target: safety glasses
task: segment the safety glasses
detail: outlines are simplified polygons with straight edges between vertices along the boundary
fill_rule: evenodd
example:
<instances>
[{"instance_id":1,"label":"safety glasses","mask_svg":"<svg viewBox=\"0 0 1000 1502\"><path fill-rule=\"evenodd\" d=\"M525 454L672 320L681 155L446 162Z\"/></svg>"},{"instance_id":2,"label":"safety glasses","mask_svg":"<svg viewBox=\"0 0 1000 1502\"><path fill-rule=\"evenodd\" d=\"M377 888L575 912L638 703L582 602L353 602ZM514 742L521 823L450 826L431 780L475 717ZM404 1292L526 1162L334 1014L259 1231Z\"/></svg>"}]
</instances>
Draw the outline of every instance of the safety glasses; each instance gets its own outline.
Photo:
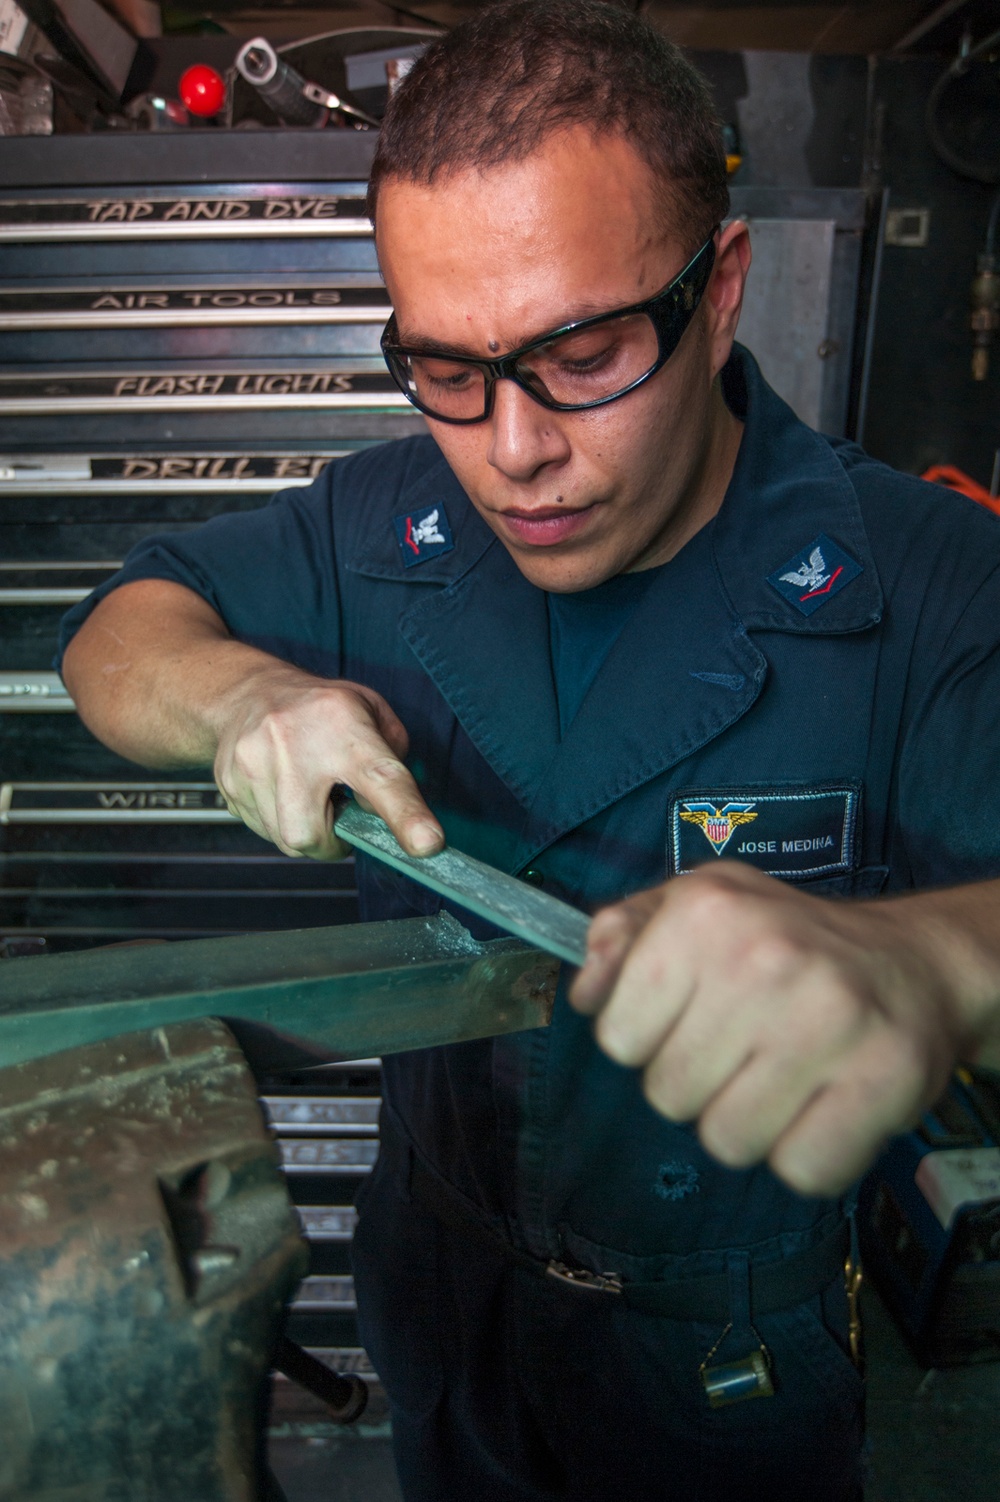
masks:
<instances>
[{"instance_id":1,"label":"safety glasses","mask_svg":"<svg viewBox=\"0 0 1000 1502\"><path fill-rule=\"evenodd\" d=\"M496 380L510 379L544 407L562 412L598 407L626 395L656 374L676 350L701 301L715 262L715 230L686 266L664 289L649 299L612 312L569 323L496 360L482 360L429 347L413 348L400 344L394 316L389 320L380 343L388 368L403 394L420 410L436 420L456 424L478 423L491 415Z\"/></svg>"}]
</instances>

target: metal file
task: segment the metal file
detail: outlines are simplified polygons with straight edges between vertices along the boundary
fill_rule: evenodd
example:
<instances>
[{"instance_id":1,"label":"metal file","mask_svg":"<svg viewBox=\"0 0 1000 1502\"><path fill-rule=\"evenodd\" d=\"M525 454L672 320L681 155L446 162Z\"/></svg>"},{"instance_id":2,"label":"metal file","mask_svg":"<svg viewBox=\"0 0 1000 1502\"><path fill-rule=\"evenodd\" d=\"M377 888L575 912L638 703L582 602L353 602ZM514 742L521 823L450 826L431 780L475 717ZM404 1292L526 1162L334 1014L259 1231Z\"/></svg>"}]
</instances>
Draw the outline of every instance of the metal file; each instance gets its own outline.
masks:
<instances>
[{"instance_id":1,"label":"metal file","mask_svg":"<svg viewBox=\"0 0 1000 1502\"><path fill-rule=\"evenodd\" d=\"M335 816L334 831L351 845L384 862L445 897L512 934L572 964L581 966L585 957L589 919L584 913L512 876L449 847L434 856L415 858L403 850L382 819L349 801Z\"/></svg>"}]
</instances>

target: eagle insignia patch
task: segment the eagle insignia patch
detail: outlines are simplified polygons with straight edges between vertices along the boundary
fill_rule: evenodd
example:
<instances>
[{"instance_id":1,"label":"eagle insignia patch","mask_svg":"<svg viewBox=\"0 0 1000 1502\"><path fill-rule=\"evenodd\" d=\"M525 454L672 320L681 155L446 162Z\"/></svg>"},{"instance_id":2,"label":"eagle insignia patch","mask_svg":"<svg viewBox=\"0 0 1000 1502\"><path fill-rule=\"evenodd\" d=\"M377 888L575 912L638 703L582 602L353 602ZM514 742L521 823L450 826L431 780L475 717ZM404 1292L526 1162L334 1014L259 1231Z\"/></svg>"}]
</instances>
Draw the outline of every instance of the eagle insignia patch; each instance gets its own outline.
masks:
<instances>
[{"instance_id":1,"label":"eagle insignia patch","mask_svg":"<svg viewBox=\"0 0 1000 1502\"><path fill-rule=\"evenodd\" d=\"M451 551L454 545L451 530L443 508L439 504L422 508L393 520L404 567L410 567Z\"/></svg>"},{"instance_id":2,"label":"eagle insignia patch","mask_svg":"<svg viewBox=\"0 0 1000 1502\"><path fill-rule=\"evenodd\" d=\"M768 578L768 582L791 604L804 615L809 616L864 571L860 565L826 536L822 534Z\"/></svg>"},{"instance_id":3,"label":"eagle insignia patch","mask_svg":"<svg viewBox=\"0 0 1000 1502\"><path fill-rule=\"evenodd\" d=\"M679 809L679 819L699 826L717 856L721 855L737 827L755 820L758 816L753 810L754 804L750 802L727 802L720 808L709 802L685 802Z\"/></svg>"}]
</instances>

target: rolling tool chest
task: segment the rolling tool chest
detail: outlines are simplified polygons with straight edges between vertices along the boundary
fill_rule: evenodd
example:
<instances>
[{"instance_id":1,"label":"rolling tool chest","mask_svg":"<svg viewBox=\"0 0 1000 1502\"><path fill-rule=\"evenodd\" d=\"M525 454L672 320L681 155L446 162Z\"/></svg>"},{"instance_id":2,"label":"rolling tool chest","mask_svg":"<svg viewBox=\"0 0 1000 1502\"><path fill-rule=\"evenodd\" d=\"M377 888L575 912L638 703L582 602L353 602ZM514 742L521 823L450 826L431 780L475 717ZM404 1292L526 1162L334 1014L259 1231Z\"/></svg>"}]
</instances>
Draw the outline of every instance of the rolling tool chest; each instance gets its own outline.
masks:
<instances>
[{"instance_id":1,"label":"rolling tool chest","mask_svg":"<svg viewBox=\"0 0 1000 1502\"><path fill-rule=\"evenodd\" d=\"M151 533L188 528L220 512L263 506L277 490L308 482L331 457L423 428L392 384L378 350L388 310L363 202L373 138L351 132L205 132L160 136L74 136L0 141L0 779L0 945L10 958L136 939L179 939L356 921L352 866L289 860L230 817L209 778L146 772L105 750L84 728L51 665L60 615L114 569L135 542ZM355 1331L348 1258L354 1191L377 1157L378 1060L368 1058L348 1068L271 1082L264 1101L311 1247L311 1267L292 1308L288 1332L338 1369L369 1371ZM278 1408L291 1402L290 1385L279 1384Z\"/></svg>"},{"instance_id":2,"label":"rolling tool chest","mask_svg":"<svg viewBox=\"0 0 1000 1502\"><path fill-rule=\"evenodd\" d=\"M1000 1350L1000 1324L997 1314L1000 1291L1000 1078L993 1071L961 1067L954 1074L948 1090L913 1130L893 1139L863 1184L860 1220L864 1263L920 1361L925 1366L942 1367L997 1360Z\"/></svg>"}]
</instances>

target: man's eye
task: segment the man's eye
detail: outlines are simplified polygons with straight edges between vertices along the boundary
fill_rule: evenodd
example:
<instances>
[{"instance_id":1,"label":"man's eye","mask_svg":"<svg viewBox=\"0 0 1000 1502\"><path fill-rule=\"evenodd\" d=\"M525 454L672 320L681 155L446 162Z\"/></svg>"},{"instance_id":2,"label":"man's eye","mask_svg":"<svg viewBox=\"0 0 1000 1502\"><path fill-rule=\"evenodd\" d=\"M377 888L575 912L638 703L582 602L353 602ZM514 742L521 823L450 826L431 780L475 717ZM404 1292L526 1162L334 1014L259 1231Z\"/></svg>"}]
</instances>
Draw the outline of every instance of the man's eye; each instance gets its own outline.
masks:
<instances>
[{"instance_id":1,"label":"man's eye","mask_svg":"<svg viewBox=\"0 0 1000 1502\"><path fill-rule=\"evenodd\" d=\"M602 349L586 354L560 356L557 362L561 370L568 375L586 375L599 372L612 363L618 352L616 345L608 345Z\"/></svg>"},{"instance_id":2,"label":"man's eye","mask_svg":"<svg viewBox=\"0 0 1000 1502\"><path fill-rule=\"evenodd\" d=\"M413 364L414 374L421 384L435 387L441 390L455 391L464 389L477 378L477 373L468 368L439 361L415 360Z\"/></svg>"},{"instance_id":3,"label":"man's eye","mask_svg":"<svg viewBox=\"0 0 1000 1502\"><path fill-rule=\"evenodd\" d=\"M599 338L591 335L558 342L530 358L531 373L547 385L553 382L584 381L595 378L613 369L622 362L622 342L603 332Z\"/></svg>"}]
</instances>

